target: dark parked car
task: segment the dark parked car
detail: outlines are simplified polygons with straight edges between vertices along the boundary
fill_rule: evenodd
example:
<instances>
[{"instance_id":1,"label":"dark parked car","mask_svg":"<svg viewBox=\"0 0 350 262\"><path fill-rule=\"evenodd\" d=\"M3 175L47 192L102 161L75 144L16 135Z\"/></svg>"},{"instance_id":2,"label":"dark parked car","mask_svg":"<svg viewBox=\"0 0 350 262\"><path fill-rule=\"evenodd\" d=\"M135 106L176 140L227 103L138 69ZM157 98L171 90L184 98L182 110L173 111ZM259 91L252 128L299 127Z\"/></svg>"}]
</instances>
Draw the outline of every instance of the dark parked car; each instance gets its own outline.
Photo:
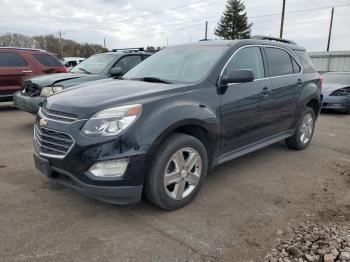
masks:
<instances>
[{"instance_id":1,"label":"dark parked car","mask_svg":"<svg viewBox=\"0 0 350 262\"><path fill-rule=\"evenodd\" d=\"M350 72L330 72L322 75L323 81L323 88L322 92L323 96L323 100L322 109L329 109L338 111L350 114Z\"/></svg>"},{"instance_id":2,"label":"dark parked car","mask_svg":"<svg viewBox=\"0 0 350 262\"><path fill-rule=\"evenodd\" d=\"M138 202L143 194L156 205L167 210L173 210L188 204L194 197L204 181L206 174L217 165L282 140L292 149L301 150L310 145L321 102L321 80L306 57L305 49L291 43L253 39L232 41L205 41L166 48L141 63L124 75L122 79L112 79L87 84L82 88L75 88L47 98L34 123L35 165L48 177L93 197L107 202L124 204Z\"/></svg>"},{"instance_id":3,"label":"dark parked car","mask_svg":"<svg viewBox=\"0 0 350 262\"><path fill-rule=\"evenodd\" d=\"M43 50L23 48L0 47L0 102L12 101L14 93L23 88L23 83L26 78L37 75L67 72L67 70L59 60L53 55Z\"/></svg>"},{"instance_id":4,"label":"dark parked car","mask_svg":"<svg viewBox=\"0 0 350 262\"><path fill-rule=\"evenodd\" d=\"M32 113L37 113L40 105L46 98L67 88L87 82L118 76L124 74L136 65L151 55L138 49L117 49L116 52L108 52L94 55L83 61L69 71L69 73L63 74L57 74L46 76L33 77L25 81L23 89L21 92L17 92L14 97L14 105L20 109Z\"/></svg>"}]
</instances>

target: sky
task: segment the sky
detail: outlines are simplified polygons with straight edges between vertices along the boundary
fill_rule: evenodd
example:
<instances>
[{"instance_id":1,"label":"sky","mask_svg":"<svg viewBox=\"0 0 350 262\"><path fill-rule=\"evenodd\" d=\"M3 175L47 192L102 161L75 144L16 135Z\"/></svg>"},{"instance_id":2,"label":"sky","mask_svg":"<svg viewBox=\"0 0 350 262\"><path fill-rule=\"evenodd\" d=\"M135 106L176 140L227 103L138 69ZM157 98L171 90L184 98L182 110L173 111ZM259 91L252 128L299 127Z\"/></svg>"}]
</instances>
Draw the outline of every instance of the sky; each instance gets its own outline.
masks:
<instances>
[{"instance_id":1,"label":"sky","mask_svg":"<svg viewBox=\"0 0 350 262\"><path fill-rule=\"evenodd\" d=\"M208 38L215 39L214 30L225 8L226 0L184 0L180 1L162 0L89 0L80 1L68 0L0 0L0 34L11 32L20 33L30 36L56 33L62 31L63 37L80 42L103 44L104 37L108 49L129 47L154 46L163 46L196 41L204 38L205 21L209 21L208 32ZM335 6L332 38L330 50L350 50L350 0L286 0L286 10L284 32L283 37L294 41L303 46L309 51L322 51L326 50L331 10L330 6ZM252 34L278 36L279 34L282 0L242 0L245 4L249 22L253 22Z\"/></svg>"}]
</instances>

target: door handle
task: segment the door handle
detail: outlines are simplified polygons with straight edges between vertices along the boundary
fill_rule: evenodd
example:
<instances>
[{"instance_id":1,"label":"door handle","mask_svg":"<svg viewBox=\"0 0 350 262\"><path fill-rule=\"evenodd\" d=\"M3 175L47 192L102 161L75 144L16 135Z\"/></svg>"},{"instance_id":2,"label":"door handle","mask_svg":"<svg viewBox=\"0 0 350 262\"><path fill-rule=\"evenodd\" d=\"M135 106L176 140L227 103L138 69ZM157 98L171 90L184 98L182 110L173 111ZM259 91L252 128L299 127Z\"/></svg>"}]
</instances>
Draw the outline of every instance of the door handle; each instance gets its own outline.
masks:
<instances>
[{"instance_id":1,"label":"door handle","mask_svg":"<svg viewBox=\"0 0 350 262\"><path fill-rule=\"evenodd\" d=\"M32 73L32 70L23 70L22 73Z\"/></svg>"},{"instance_id":2,"label":"door handle","mask_svg":"<svg viewBox=\"0 0 350 262\"><path fill-rule=\"evenodd\" d=\"M301 79L299 78L297 82L298 87L299 86L302 86L303 83Z\"/></svg>"},{"instance_id":3,"label":"door handle","mask_svg":"<svg viewBox=\"0 0 350 262\"><path fill-rule=\"evenodd\" d=\"M271 91L272 90L267 87L264 87L261 93L263 96L267 96Z\"/></svg>"}]
</instances>

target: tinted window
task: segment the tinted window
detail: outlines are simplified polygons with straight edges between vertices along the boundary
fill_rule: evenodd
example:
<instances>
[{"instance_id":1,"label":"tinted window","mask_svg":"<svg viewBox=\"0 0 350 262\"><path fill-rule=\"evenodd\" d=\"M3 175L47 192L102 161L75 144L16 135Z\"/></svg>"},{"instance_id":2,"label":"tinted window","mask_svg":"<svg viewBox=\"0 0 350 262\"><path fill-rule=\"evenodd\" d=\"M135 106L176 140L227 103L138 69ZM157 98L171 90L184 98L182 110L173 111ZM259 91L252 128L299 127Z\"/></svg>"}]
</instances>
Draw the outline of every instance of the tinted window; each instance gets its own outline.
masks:
<instances>
[{"instance_id":1,"label":"tinted window","mask_svg":"<svg viewBox=\"0 0 350 262\"><path fill-rule=\"evenodd\" d=\"M52 55L48 54L33 54L32 56L43 65L49 67L62 67L62 65L60 61L57 58Z\"/></svg>"},{"instance_id":2,"label":"tinted window","mask_svg":"<svg viewBox=\"0 0 350 262\"><path fill-rule=\"evenodd\" d=\"M312 73L316 72L316 70L310 58L306 52L307 51L295 50L294 50L298 55L301 60L301 64L303 67L303 72L308 73Z\"/></svg>"},{"instance_id":3,"label":"tinted window","mask_svg":"<svg viewBox=\"0 0 350 262\"><path fill-rule=\"evenodd\" d=\"M299 64L297 63L293 57L291 57L293 66L294 73L300 73L301 72L301 68Z\"/></svg>"},{"instance_id":4,"label":"tinted window","mask_svg":"<svg viewBox=\"0 0 350 262\"><path fill-rule=\"evenodd\" d=\"M119 67L121 68L123 73L124 73L128 72L131 68L135 67L137 64L141 62L141 57L139 56L126 56L122 58L112 67Z\"/></svg>"},{"instance_id":5,"label":"tinted window","mask_svg":"<svg viewBox=\"0 0 350 262\"><path fill-rule=\"evenodd\" d=\"M264 66L261 51L259 47L246 47L248 48L244 48L237 53L229 63L226 68L223 75L227 75L230 71L240 69L251 69L254 73L256 79L264 78L265 77Z\"/></svg>"},{"instance_id":6,"label":"tinted window","mask_svg":"<svg viewBox=\"0 0 350 262\"><path fill-rule=\"evenodd\" d=\"M0 67L23 67L28 65L28 63L19 55L15 53L2 53L1 51L0 56Z\"/></svg>"},{"instance_id":7,"label":"tinted window","mask_svg":"<svg viewBox=\"0 0 350 262\"><path fill-rule=\"evenodd\" d=\"M203 79L214 66L221 57L223 53L227 50L228 46L215 46L213 45L203 46L197 45L199 46L185 46L169 47L162 50L151 56L136 66L123 76L127 79L134 78L155 77L175 83L194 83Z\"/></svg>"},{"instance_id":8,"label":"tinted window","mask_svg":"<svg viewBox=\"0 0 350 262\"><path fill-rule=\"evenodd\" d=\"M68 67L73 67L77 65L77 62L75 61L70 61L66 63L65 66Z\"/></svg>"},{"instance_id":9,"label":"tinted window","mask_svg":"<svg viewBox=\"0 0 350 262\"><path fill-rule=\"evenodd\" d=\"M291 57L287 52L281 49L275 48L266 48L266 53L269 66L270 76L280 76L292 74L294 73Z\"/></svg>"}]
</instances>

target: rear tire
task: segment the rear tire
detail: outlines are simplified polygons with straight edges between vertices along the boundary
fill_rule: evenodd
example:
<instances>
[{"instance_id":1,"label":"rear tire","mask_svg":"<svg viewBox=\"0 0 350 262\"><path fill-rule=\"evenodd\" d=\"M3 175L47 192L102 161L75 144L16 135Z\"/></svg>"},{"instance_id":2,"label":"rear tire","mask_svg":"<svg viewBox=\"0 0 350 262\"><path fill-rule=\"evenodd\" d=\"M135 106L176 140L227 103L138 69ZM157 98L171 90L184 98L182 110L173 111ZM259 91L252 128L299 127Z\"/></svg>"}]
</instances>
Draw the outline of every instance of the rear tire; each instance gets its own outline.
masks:
<instances>
[{"instance_id":1,"label":"rear tire","mask_svg":"<svg viewBox=\"0 0 350 262\"><path fill-rule=\"evenodd\" d=\"M314 131L316 117L313 109L309 107L306 107L304 111L301 115L299 120L297 124L296 130L293 136L289 138L288 137L285 141L288 147L295 150L302 150L306 148L310 143L312 139Z\"/></svg>"},{"instance_id":2,"label":"rear tire","mask_svg":"<svg viewBox=\"0 0 350 262\"><path fill-rule=\"evenodd\" d=\"M164 140L158 148L153 156L152 161L145 184L145 195L152 203L165 210L174 210L182 207L190 203L198 192L206 176L208 168L208 158L206 149L200 141L194 137L185 134L175 133Z\"/></svg>"}]
</instances>

